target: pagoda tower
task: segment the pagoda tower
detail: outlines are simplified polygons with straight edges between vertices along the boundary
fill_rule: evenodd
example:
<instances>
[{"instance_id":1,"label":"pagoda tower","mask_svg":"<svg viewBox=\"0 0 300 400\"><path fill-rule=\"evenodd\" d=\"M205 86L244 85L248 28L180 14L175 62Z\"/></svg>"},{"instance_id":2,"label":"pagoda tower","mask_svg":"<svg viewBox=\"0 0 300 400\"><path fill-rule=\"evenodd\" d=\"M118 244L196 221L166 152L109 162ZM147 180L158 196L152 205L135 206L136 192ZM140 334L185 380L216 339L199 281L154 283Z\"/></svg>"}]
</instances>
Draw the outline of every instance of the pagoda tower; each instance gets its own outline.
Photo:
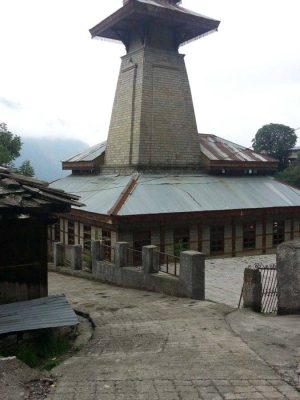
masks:
<instances>
[{"instance_id":1,"label":"pagoda tower","mask_svg":"<svg viewBox=\"0 0 300 400\"><path fill-rule=\"evenodd\" d=\"M200 164L200 146L192 98L183 55L179 53L180 45L217 30L219 22L180 7L179 1L169 0L123 0L123 7L90 30L92 37L100 37L120 41L125 45L126 55L122 57L121 67L113 107L105 155L105 167L112 168L118 171L138 170L191 169Z\"/></svg>"}]
</instances>

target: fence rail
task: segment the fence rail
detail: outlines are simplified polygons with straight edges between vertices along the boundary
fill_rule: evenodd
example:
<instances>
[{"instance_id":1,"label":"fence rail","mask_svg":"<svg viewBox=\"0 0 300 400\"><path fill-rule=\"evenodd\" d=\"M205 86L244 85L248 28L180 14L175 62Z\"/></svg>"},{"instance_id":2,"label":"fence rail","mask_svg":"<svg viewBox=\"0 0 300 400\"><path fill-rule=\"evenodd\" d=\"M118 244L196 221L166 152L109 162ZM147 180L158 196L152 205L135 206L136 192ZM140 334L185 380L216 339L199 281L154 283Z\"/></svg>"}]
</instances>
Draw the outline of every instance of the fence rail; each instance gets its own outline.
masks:
<instances>
[{"instance_id":1,"label":"fence rail","mask_svg":"<svg viewBox=\"0 0 300 400\"><path fill-rule=\"evenodd\" d=\"M127 251L127 256L128 266L135 267L139 269L142 269L143 262L142 255L142 251L137 250L130 248L128 248Z\"/></svg>"},{"instance_id":2,"label":"fence rail","mask_svg":"<svg viewBox=\"0 0 300 400\"><path fill-rule=\"evenodd\" d=\"M179 276L180 270L180 258L169 254L158 252L159 270L159 271L175 276Z\"/></svg>"},{"instance_id":3,"label":"fence rail","mask_svg":"<svg viewBox=\"0 0 300 400\"><path fill-rule=\"evenodd\" d=\"M108 244L102 244L102 245L104 249L104 260L109 262L111 263L115 263L115 247L107 245Z\"/></svg>"}]
</instances>

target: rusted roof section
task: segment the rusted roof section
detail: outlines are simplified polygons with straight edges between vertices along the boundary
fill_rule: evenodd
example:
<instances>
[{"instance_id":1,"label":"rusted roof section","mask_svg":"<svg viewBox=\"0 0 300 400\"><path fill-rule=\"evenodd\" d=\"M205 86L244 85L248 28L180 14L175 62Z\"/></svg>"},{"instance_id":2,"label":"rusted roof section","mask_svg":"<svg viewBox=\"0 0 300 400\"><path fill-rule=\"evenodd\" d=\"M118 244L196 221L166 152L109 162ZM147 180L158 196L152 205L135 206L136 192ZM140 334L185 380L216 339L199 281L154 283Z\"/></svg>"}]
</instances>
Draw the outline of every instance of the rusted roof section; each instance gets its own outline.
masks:
<instances>
[{"instance_id":1,"label":"rusted roof section","mask_svg":"<svg viewBox=\"0 0 300 400\"><path fill-rule=\"evenodd\" d=\"M74 326L79 323L78 318L66 299L65 295L56 295L48 297L8 304L0 305L0 335L5 334L23 332L51 328L56 328L61 327Z\"/></svg>"},{"instance_id":2,"label":"rusted roof section","mask_svg":"<svg viewBox=\"0 0 300 400\"><path fill-rule=\"evenodd\" d=\"M154 19L162 23L166 22L170 26L174 26L177 30L178 37L177 40L179 46L194 39L208 34L217 30L220 22L216 20L183 8L178 4L179 2L164 0L128 0L121 8L104 20L90 30L92 37L102 37L118 41L122 41L125 45L128 40L128 32L139 23L142 27L149 21Z\"/></svg>"},{"instance_id":3,"label":"rusted roof section","mask_svg":"<svg viewBox=\"0 0 300 400\"><path fill-rule=\"evenodd\" d=\"M92 161L104 154L104 153L106 149L106 141L95 145L72 157L68 159L63 161L63 162L67 163L68 162L79 162Z\"/></svg>"},{"instance_id":4,"label":"rusted roof section","mask_svg":"<svg viewBox=\"0 0 300 400\"><path fill-rule=\"evenodd\" d=\"M205 157L211 161L228 161L247 162L251 162L276 163L278 161L264 154L259 154L254 151L253 150L234 143L227 140L211 134L199 134L200 142L200 148L202 153Z\"/></svg>"},{"instance_id":5,"label":"rusted roof section","mask_svg":"<svg viewBox=\"0 0 300 400\"><path fill-rule=\"evenodd\" d=\"M92 171L97 171L99 168L99 166L104 164L104 158L106 147L106 141L99 144L97 144L70 158L62 162L62 166L63 170L71 170Z\"/></svg>"},{"instance_id":6,"label":"rusted roof section","mask_svg":"<svg viewBox=\"0 0 300 400\"><path fill-rule=\"evenodd\" d=\"M72 205L79 207L84 205L78 202L79 196L67 193L65 191L49 187L48 182L39 180L14 173L10 170L0 166L0 211L8 210L14 212L16 208L20 211L40 210L44 209L50 212L51 210L58 211L65 211L70 209Z\"/></svg>"}]
</instances>

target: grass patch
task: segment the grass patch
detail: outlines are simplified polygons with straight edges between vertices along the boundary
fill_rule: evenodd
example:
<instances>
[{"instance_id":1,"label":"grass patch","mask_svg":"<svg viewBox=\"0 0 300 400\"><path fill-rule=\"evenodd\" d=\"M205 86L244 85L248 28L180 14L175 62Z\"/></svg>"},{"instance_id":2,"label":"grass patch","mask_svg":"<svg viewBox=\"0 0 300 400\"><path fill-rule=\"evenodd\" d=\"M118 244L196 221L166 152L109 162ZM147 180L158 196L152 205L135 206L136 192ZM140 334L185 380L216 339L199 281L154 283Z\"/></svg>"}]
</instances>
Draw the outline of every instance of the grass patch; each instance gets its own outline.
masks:
<instances>
[{"instance_id":1,"label":"grass patch","mask_svg":"<svg viewBox=\"0 0 300 400\"><path fill-rule=\"evenodd\" d=\"M16 356L20 360L32 368L39 368L44 369L49 371L53 368L57 366L62 360L63 356L71 349L71 345L70 341L64 338L55 336L51 333L45 333L37 338L34 343L22 345L2 355L7 356Z\"/></svg>"}]
</instances>

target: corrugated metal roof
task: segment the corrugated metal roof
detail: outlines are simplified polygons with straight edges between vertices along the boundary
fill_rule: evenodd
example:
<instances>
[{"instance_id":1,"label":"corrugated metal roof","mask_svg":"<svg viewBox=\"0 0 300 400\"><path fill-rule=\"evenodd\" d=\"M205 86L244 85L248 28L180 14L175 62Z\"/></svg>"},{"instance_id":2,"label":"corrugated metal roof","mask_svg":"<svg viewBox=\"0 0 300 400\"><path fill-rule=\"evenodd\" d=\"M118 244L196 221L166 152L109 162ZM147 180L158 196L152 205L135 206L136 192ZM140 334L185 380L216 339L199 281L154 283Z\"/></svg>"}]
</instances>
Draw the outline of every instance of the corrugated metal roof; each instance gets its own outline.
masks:
<instances>
[{"instance_id":1,"label":"corrugated metal roof","mask_svg":"<svg viewBox=\"0 0 300 400\"><path fill-rule=\"evenodd\" d=\"M0 305L0 334L14 333L41 329L61 327L78 325L78 319L74 311L73 311L64 295L56 295L43 298L19 302L8 304Z\"/></svg>"},{"instance_id":2,"label":"corrugated metal roof","mask_svg":"<svg viewBox=\"0 0 300 400\"><path fill-rule=\"evenodd\" d=\"M79 209L90 212L102 214L106 214L118 200L122 192L129 182L132 176L111 176L97 175L81 176L71 175L55 182L51 186L57 189L65 188L70 192L75 194L80 192L81 200L85 205Z\"/></svg>"},{"instance_id":3,"label":"corrugated metal roof","mask_svg":"<svg viewBox=\"0 0 300 400\"><path fill-rule=\"evenodd\" d=\"M63 162L69 162L88 161L92 161L101 156L105 152L106 148L106 144L107 142L106 141L99 144L97 144L74 156Z\"/></svg>"},{"instance_id":4,"label":"corrugated metal roof","mask_svg":"<svg viewBox=\"0 0 300 400\"><path fill-rule=\"evenodd\" d=\"M276 162L276 160L266 155L259 154L253 151L253 150L231 142L227 140L214 135L208 134L200 134L200 147L201 151L209 160L214 161L226 161L249 162Z\"/></svg>"},{"instance_id":5,"label":"corrugated metal roof","mask_svg":"<svg viewBox=\"0 0 300 400\"><path fill-rule=\"evenodd\" d=\"M206 16L202 14L197 13L193 11L180 6L181 1L176 4L172 3L167 0L137 0L138 2L156 6L169 9L170 10L184 12L182 13L188 14L207 19L207 20L216 21L215 19Z\"/></svg>"},{"instance_id":6,"label":"corrugated metal roof","mask_svg":"<svg viewBox=\"0 0 300 400\"><path fill-rule=\"evenodd\" d=\"M204 174L196 175L141 175L132 191L117 214L123 216L169 213L192 212L264 208L300 206L300 191L277 181L273 177L262 176L258 177L250 176L241 177L215 176ZM106 214L115 204L131 178L130 176L125 177L99 176L68 177L58 181L59 187L80 195L86 206L80 209L95 213Z\"/></svg>"}]
</instances>

